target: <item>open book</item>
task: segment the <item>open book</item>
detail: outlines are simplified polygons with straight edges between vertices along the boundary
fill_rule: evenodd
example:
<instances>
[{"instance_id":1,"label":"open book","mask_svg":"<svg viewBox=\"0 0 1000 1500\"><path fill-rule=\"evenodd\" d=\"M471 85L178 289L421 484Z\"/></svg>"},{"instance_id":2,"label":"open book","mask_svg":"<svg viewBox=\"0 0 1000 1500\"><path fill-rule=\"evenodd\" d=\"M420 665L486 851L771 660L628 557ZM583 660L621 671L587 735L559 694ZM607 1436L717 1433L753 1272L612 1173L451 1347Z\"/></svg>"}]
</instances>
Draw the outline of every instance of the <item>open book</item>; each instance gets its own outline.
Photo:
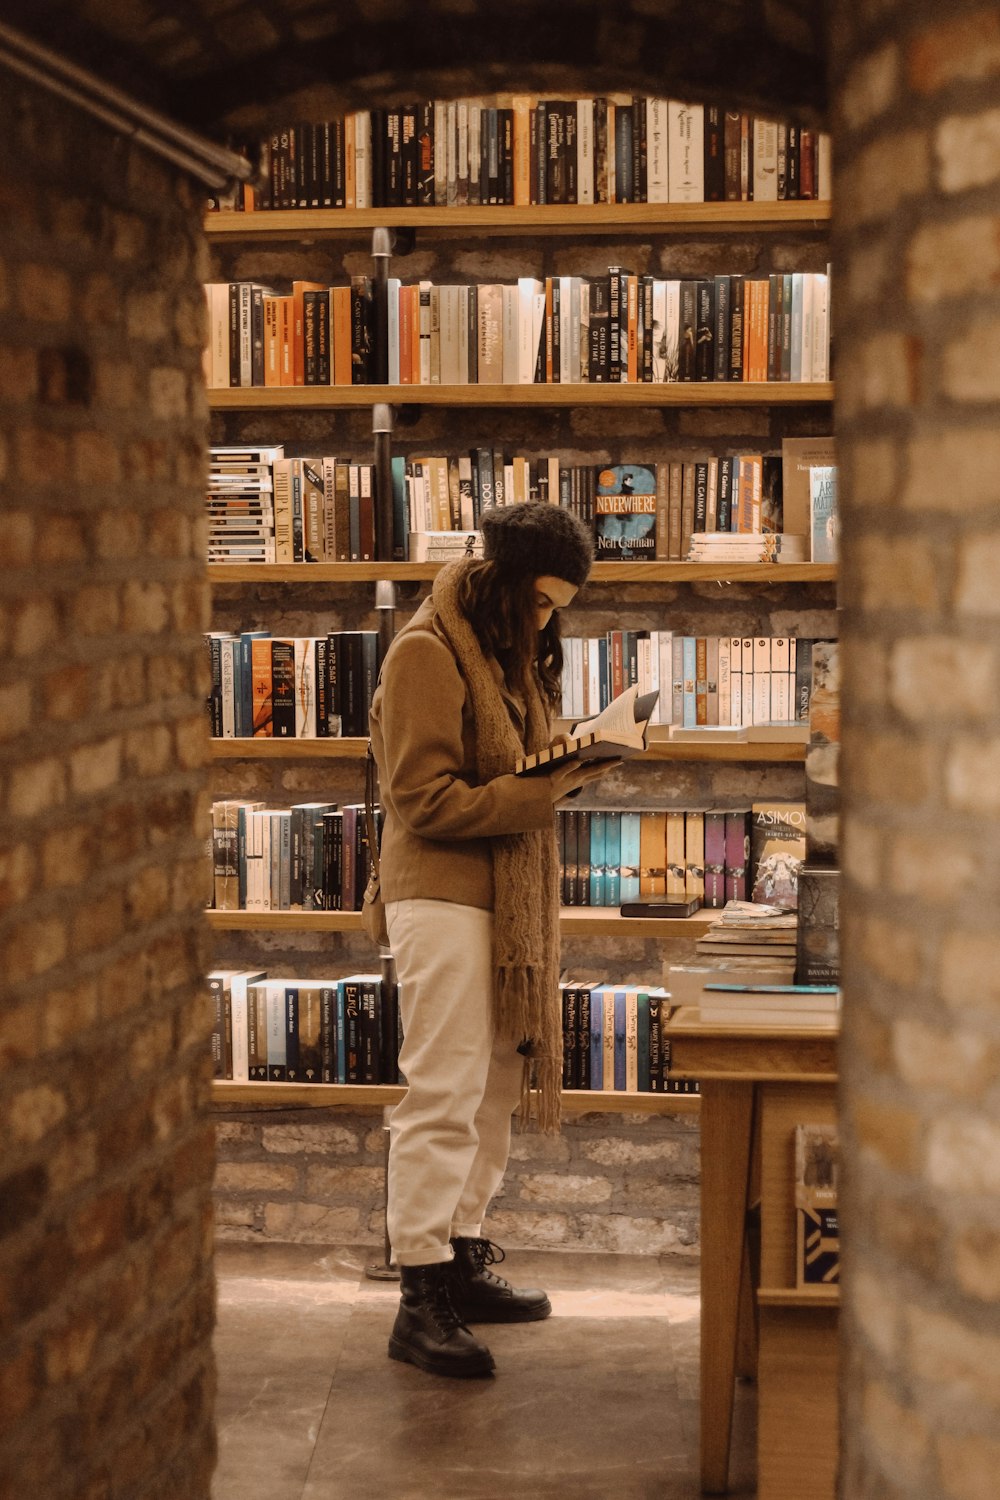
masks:
<instances>
[{"instance_id":1,"label":"open book","mask_svg":"<svg viewBox=\"0 0 1000 1500\"><path fill-rule=\"evenodd\" d=\"M515 765L515 774L528 775L543 773L572 759L615 760L636 756L648 747L646 730L658 697L657 690L640 694L638 686L632 686L617 697L598 715L575 725L568 740L520 758Z\"/></svg>"}]
</instances>

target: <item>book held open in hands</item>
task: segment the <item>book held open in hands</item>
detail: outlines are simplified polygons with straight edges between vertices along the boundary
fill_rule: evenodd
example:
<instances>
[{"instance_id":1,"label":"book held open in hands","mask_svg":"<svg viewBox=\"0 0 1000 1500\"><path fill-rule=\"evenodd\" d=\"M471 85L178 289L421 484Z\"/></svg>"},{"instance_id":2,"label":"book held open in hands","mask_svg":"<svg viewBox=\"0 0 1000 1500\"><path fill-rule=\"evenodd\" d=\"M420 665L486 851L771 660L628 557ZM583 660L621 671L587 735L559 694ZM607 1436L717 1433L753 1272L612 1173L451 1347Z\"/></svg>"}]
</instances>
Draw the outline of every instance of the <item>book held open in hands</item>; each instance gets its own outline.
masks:
<instances>
[{"instance_id":1,"label":"book held open in hands","mask_svg":"<svg viewBox=\"0 0 1000 1500\"><path fill-rule=\"evenodd\" d=\"M638 686L632 686L618 696L598 715L574 725L572 734L566 740L518 759L514 768L515 775L542 774L557 766L572 760L617 760L636 756L648 748L647 726L658 698L657 690L640 694Z\"/></svg>"}]
</instances>

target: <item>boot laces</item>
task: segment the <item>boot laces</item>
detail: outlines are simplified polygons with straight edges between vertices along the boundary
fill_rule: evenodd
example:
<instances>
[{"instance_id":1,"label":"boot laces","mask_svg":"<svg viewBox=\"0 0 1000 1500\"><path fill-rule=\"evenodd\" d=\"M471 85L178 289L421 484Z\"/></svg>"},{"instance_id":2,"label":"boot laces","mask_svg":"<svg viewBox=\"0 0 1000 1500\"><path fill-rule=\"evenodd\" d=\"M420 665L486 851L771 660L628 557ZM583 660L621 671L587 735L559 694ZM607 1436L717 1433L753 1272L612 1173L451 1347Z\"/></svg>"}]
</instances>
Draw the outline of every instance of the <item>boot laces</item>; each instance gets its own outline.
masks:
<instances>
[{"instance_id":1,"label":"boot laces","mask_svg":"<svg viewBox=\"0 0 1000 1500\"><path fill-rule=\"evenodd\" d=\"M460 1316L454 1305L448 1280L444 1276L439 1275L426 1278L424 1289L428 1306L431 1310L434 1320L442 1334L447 1334L464 1325Z\"/></svg>"},{"instance_id":2,"label":"boot laces","mask_svg":"<svg viewBox=\"0 0 1000 1500\"><path fill-rule=\"evenodd\" d=\"M476 1274L496 1286L508 1287L509 1283L493 1273L486 1268L505 1261L505 1253L503 1249L486 1238L475 1238L468 1241L469 1254Z\"/></svg>"}]
</instances>

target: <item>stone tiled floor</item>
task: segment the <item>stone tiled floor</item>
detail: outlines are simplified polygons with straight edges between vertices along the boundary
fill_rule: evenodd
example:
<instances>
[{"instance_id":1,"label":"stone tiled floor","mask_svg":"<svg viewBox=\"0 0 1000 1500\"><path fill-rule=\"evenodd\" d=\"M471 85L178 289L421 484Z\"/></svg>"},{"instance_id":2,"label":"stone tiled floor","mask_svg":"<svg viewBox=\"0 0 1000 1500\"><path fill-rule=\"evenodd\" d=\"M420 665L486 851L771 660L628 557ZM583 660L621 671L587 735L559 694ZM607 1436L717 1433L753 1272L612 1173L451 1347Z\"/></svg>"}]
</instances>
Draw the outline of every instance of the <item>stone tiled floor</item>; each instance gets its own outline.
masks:
<instances>
[{"instance_id":1,"label":"stone tiled floor","mask_svg":"<svg viewBox=\"0 0 1000 1500\"><path fill-rule=\"evenodd\" d=\"M223 1244L218 1251L219 1462L212 1500L514 1500L680 1500L697 1494L699 1277L695 1266L669 1258L517 1252L507 1258L512 1281L548 1289L554 1316L540 1324L479 1329L498 1362L493 1380L461 1382L432 1377L386 1358L386 1345L398 1298L397 1285L366 1280L363 1269L372 1251ZM732 1477L735 1496L752 1495L752 1396L746 1389L739 1397Z\"/></svg>"}]
</instances>

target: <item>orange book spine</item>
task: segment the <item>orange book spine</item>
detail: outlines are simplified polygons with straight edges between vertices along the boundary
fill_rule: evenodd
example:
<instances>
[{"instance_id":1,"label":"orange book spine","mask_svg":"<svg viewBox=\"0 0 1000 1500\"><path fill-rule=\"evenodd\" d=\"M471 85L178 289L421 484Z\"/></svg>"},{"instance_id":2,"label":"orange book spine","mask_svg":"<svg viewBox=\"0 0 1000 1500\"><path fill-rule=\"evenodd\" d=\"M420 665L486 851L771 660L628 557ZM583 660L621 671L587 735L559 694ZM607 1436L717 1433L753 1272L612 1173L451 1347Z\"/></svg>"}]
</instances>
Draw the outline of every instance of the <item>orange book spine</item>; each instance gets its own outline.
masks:
<instances>
[{"instance_id":1,"label":"orange book spine","mask_svg":"<svg viewBox=\"0 0 1000 1500\"><path fill-rule=\"evenodd\" d=\"M412 301L409 286L401 286L399 290L399 314L398 318L399 356L399 376L400 384L413 384L412 361Z\"/></svg>"},{"instance_id":2,"label":"orange book spine","mask_svg":"<svg viewBox=\"0 0 1000 1500\"><path fill-rule=\"evenodd\" d=\"M352 384L350 286L336 286L331 289L331 322L333 341L333 360L334 384L340 386Z\"/></svg>"},{"instance_id":3,"label":"orange book spine","mask_svg":"<svg viewBox=\"0 0 1000 1500\"><path fill-rule=\"evenodd\" d=\"M292 324L293 312L291 295L279 298L278 321L278 337L280 369L280 384L284 386L293 384L294 378L292 351Z\"/></svg>"},{"instance_id":4,"label":"orange book spine","mask_svg":"<svg viewBox=\"0 0 1000 1500\"><path fill-rule=\"evenodd\" d=\"M355 208L357 204L357 162L356 119L354 113L348 112L344 118L344 204L346 208Z\"/></svg>"},{"instance_id":5,"label":"orange book spine","mask_svg":"<svg viewBox=\"0 0 1000 1500\"><path fill-rule=\"evenodd\" d=\"M637 383L638 377L638 275L630 274L627 280L627 379L629 383Z\"/></svg>"}]
</instances>

